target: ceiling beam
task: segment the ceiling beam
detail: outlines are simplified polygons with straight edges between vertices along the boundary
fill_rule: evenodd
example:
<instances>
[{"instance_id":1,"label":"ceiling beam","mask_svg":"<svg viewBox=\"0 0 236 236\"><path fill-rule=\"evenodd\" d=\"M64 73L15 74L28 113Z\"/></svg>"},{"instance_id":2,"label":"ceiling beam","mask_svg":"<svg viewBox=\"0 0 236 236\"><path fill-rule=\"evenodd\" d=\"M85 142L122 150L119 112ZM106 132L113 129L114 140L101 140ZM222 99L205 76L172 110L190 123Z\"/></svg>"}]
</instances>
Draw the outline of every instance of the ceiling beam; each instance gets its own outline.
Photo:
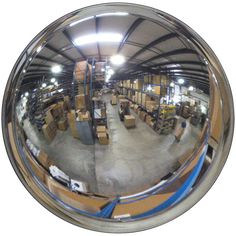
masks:
<instances>
[{"instance_id":1,"label":"ceiling beam","mask_svg":"<svg viewBox=\"0 0 236 236\"><path fill-rule=\"evenodd\" d=\"M79 46L75 44L72 38L67 30L65 29L63 32L63 33L71 44L75 47L77 51L83 58L84 59L86 60L87 59L85 55L79 47Z\"/></svg>"},{"instance_id":2,"label":"ceiling beam","mask_svg":"<svg viewBox=\"0 0 236 236\"><path fill-rule=\"evenodd\" d=\"M171 72L165 71L167 72L163 72L166 74L173 75L181 75L179 76L184 75L189 76L187 75L191 76L195 76L207 79L209 80L209 76L205 75L197 74L198 73L184 72Z\"/></svg>"},{"instance_id":3,"label":"ceiling beam","mask_svg":"<svg viewBox=\"0 0 236 236\"><path fill-rule=\"evenodd\" d=\"M185 48L181 48L183 49L177 49L172 51L166 52L159 54L158 55L148 59L138 64L140 65L148 63L154 60L162 58L171 56L175 55L188 54L198 54L196 50Z\"/></svg>"},{"instance_id":4,"label":"ceiling beam","mask_svg":"<svg viewBox=\"0 0 236 236\"><path fill-rule=\"evenodd\" d=\"M157 68L162 72L167 72L165 71L169 72L173 72L171 71L178 73L179 70L179 72L184 71L188 71L189 73L189 71L193 72L197 72L202 73L206 75L207 74L208 76L208 71L206 70L191 68L184 68L180 67L178 68Z\"/></svg>"},{"instance_id":5,"label":"ceiling beam","mask_svg":"<svg viewBox=\"0 0 236 236\"><path fill-rule=\"evenodd\" d=\"M206 66L206 64L200 61L170 61L166 62L160 63L153 65L155 67L160 66L158 67L164 66L177 64L184 65L193 65Z\"/></svg>"},{"instance_id":6,"label":"ceiling beam","mask_svg":"<svg viewBox=\"0 0 236 236\"><path fill-rule=\"evenodd\" d=\"M136 20L135 20L126 33L119 45L118 50L117 48L117 53L119 53L122 49L127 40L130 36L135 30L144 20L145 19L139 18Z\"/></svg>"},{"instance_id":7,"label":"ceiling beam","mask_svg":"<svg viewBox=\"0 0 236 236\"><path fill-rule=\"evenodd\" d=\"M60 64L64 66L68 66L66 64L59 62L51 58L48 58L44 56L38 55L36 55L36 58L39 59L50 62L57 64Z\"/></svg>"},{"instance_id":8,"label":"ceiling beam","mask_svg":"<svg viewBox=\"0 0 236 236\"><path fill-rule=\"evenodd\" d=\"M142 48L138 51L132 56L129 59L129 61L135 58L147 50L157 45L158 44L159 44L170 39L177 37L179 35L176 33L170 33L168 34L163 36L158 38L159 39L156 39L148 44L144 47Z\"/></svg>"},{"instance_id":9,"label":"ceiling beam","mask_svg":"<svg viewBox=\"0 0 236 236\"><path fill-rule=\"evenodd\" d=\"M73 62L76 62L71 58L69 57L64 53L60 51L52 46L48 44L46 45L45 46L45 47L57 54L61 55L62 56L71 62L75 63Z\"/></svg>"}]
</instances>

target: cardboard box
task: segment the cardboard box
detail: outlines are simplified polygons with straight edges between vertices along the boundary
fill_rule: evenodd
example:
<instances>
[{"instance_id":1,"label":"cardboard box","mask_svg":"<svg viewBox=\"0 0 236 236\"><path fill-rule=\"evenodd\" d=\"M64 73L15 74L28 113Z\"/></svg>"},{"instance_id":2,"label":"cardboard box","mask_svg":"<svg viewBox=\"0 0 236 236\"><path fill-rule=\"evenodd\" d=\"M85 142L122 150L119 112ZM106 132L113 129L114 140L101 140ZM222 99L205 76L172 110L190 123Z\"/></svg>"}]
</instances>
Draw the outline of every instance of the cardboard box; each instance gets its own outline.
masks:
<instances>
[{"instance_id":1,"label":"cardboard box","mask_svg":"<svg viewBox=\"0 0 236 236\"><path fill-rule=\"evenodd\" d=\"M118 99L120 100L121 99L125 99L125 95L118 95Z\"/></svg>"},{"instance_id":2,"label":"cardboard box","mask_svg":"<svg viewBox=\"0 0 236 236\"><path fill-rule=\"evenodd\" d=\"M77 111L78 116L78 120L81 121L87 121L91 120L90 112L88 111Z\"/></svg>"},{"instance_id":3,"label":"cardboard box","mask_svg":"<svg viewBox=\"0 0 236 236\"><path fill-rule=\"evenodd\" d=\"M139 118L143 121L145 121L147 113L144 111L140 111L139 116Z\"/></svg>"},{"instance_id":4,"label":"cardboard box","mask_svg":"<svg viewBox=\"0 0 236 236\"><path fill-rule=\"evenodd\" d=\"M106 126L102 125L100 125L96 127L96 130L97 134L100 133L106 133Z\"/></svg>"},{"instance_id":5,"label":"cardboard box","mask_svg":"<svg viewBox=\"0 0 236 236\"><path fill-rule=\"evenodd\" d=\"M87 83L84 87L84 84L78 84L78 94L81 95L89 95L90 89L90 85L88 84Z\"/></svg>"},{"instance_id":6,"label":"cardboard box","mask_svg":"<svg viewBox=\"0 0 236 236\"><path fill-rule=\"evenodd\" d=\"M100 73L104 73L105 69L105 62L96 62L95 65L95 72Z\"/></svg>"},{"instance_id":7,"label":"cardboard box","mask_svg":"<svg viewBox=\"0 0 236 236\"><path fill-rule=\"evenodd\" d=\"M99 142L101 145L108 145L109 143L109 138L107 133L105 132L101 132L97 134Z\"/></svg>"},{"instance_id":8,"label":"cardboard box","mask_svg":"<svg viewBox=\"0 0 236 236\"><path fill-rule=\"evenodd\" d=\"M83 94L75 96L75 104L76 110L83 109L87 108L86 107L86 101L85 96L86 95Z\"/></svg>"},{"instance_id":9,"label":"cardboard box","mask_svg":"<svg viewBox=\"0 0 236 236\"><path fill-rule=\"evenodd\" d=\"M40 150L39 154L37 158L38 162L46 169L49 170L49 167L54 164L53 161L50 160L47 154L48 153L43 152L45 151Z\"/></svg>"},{"instance_id":10,"label":"cardboard box","mask_svg":"<svg viewBox=\"0 0 236 236\"><path fill-rule=\"evenodd\" d=\"M67 121L64 117L63 119L59 120L57 124L58 129L63 131L67 130L67 125L68 127Z\"/></svg>"},{"instance_id":11,"label":"cardboard box","mask_svg":"<svg viewBox=\"0 0 236 236\"><path fill-rule=\"evenodd\" d=\"M158 109L158 103L155 101L146 101L145 106L146 104L146 108L148 112L153 112L153 111Z\"/></svg>"},{"instance_id":12,"label":"cardboard box","mask_svg":"<svg viewBox=\"0 0 236 236\"><path fill-rule=\"evenodd\" d=\"M46 114L45 120L46 124L52 123L50 122L54 121L54 119L51 113L51 109L49 109L46 113Z\"/></svg>"},{"instance_id":13,"label":"cardboard box","mask_svg":"<svg viewBox=\"0 0 236 236\"><path fill-rule=\"evenodd\" d=\"M71 132L72 136L75 138L79 138L79 134L76 126L76 115L75 110L70 110L72 111L68 112L67 116L68 122Z\"/></svg>"},{"instance_id":14,"label":"cardboard box","mask_svg":"<svg viewBox=\"0 0 236 236\"><path fill-rule=\"evenodd\" d=\"M137 78L134 82L133 87L134 85L134 89L140 90L143 89L143 85L144 83L143 82L145 81L138 79Z\"/></svg>"},{"instance_id":15,"label":"cardboard box","mask_svg":"<svg viewBox=\"0 0 236 236\"><path fill-rule=\"evenodd\" d=\"M124 124L126 128L130 128L135 127L135 117L131 115L125 115L124 118Z\"/></svg>"},{"instance_id":16,"label":"cardboard box","mask_svg":"<svg viewBox=\"0 0 236 236\"><path fill-rule=\"evenodd\" d=\"M155 85L161 85L161 76L159 75L154 75L152 78L152 84Z\"/></svg>"},{"instance_id":17,"label":"cardboard box","mask_svg":"<svg viewBox=\"0 0 236 236\"><path fill-rule=\"evenodd\" d=\"M155 94L160 95L161 93L161 86L152 86L152 92Z\"/></svg>"},{"instance_id":18,"label":"cardboard box","mask_svg":"<svg viewBox=\"0 0 236 236\"><path fill-rule=\"evenodd\" d=\"M112 95L111 100L111 105L116 105L117 103L117 97L114 95Z\"/></svg>"},{"instance_id":19,"label":"cardboard box","mask_svg":"<svg viewBox=\"0 0 236 236\"><path fill-rule=\"evenodd\" d=\"M142 95L142 105L145 106L146 106L146 102L149 101L151 101L151 97L148 95L144 93L142 93L141 97Z\"/></svg>"},{"instance_id":20,"label":"cardboard box","mask_svg":"<svg viewBox=\"0 0 236 236\"><path fill-rule=\"evenodd\" d=\"M48 124L44 124L42 128L42 130L46 140L50 143L52 142L56 135L56 129L57 131L56 125L54 121L53 121Z\"/></svg>"}]
</instances>

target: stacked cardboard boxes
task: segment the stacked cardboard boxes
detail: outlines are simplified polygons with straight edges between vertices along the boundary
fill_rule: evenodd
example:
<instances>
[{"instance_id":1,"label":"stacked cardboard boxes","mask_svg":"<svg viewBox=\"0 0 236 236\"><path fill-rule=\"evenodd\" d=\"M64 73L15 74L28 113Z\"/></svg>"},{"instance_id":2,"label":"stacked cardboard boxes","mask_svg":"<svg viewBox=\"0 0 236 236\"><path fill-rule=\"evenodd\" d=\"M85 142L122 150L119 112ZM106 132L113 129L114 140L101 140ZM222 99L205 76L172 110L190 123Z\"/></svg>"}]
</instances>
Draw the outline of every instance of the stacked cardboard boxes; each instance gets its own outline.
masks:
<instances>
[{"instance_id":1,"label":"stacked cardboard boxes","mask_svg":"<svg viewBox=\"0 0 236 236\"><path fill-rule=\"evenodd\" d=\"M153 111L158 109L158 103L155 101L146 101L145 106L146 104L146 108L148 112L153 112Z\"/></svg>"},{"instance_id":2,"label":"stacked cardboard boxes","mask_svg":"<svg viewBox=\"0 0 236 236\"><path fill-rule=\"evenodd\" d=\"M88 111L78 110L77 113L78 117L78 121L87 121L91 120L90 112Z\"/></svg>"},{"instance_id":3,"label":"stacked cardboard boxes","mask_svg":"<svg viewBox=\"0 0 236 236\"><path fill-rule=\"evenodd\" d=\"M139 117L142 121L145 121L146 119L147 113L145 111L141 111L140 110Z\"/></svg>"},{"instance_id":4,"label":"stacked cardboard boxes","mask_svg":"<svg viewBox=\"0 0 236 236\"><path fill-rule=\"evenodd\" d=\"M47 143L51 143L55 137L56 135L57 128L54 121L49 122L51 123L45 124L43 125L42 130L46 140L49 142Z\"/></svg>"},{"instance_id":5,"label":"stacked cardboard boxes","mask_svg":"<svg viewBox=\"0 0 236 236\"><path fill-rule=\"evenodd\" d=\"M96 131L99 142L102 145L108 145L109 143L109 136L107 131L106 126L102 125L100 125L96 127Z\"/></svg>"},{"instance_id":6,"label":"stacked cardboard boxes","mask_svg":"<svg viewBox=\"0 0 236 236\"><path fill-rule=\"evenodd\" d=\"M75 73L74 71L75 77L79 82L85 81L84 80L86 77L87 81L89 81L91 70L91 65L86 62L88 61L80 61L82 62L77 62L75 68ZM87 70L87 74L86 76L86 72Z\"/></svg>"},{"instance_id":7,"label":"stacked cardboard boxes","mask_svg":"<svg viewBox=\"0 0 236 236\"><path fill-rule=\"evenodd\" d=\"M79 138L79 134L76 126L76 115L75 110L70 110L72 111L68 112L67 116L68 122L71 132L72 136L75 138Z\"/></svg>"},{"instance_id":8,"label":"stacked cardboard boxes","mask_svg":"<svg viewBox=\"0 0 236 236\"><path fill-rule=\"evenodd\" d=\"M145 108L146 107L146 103L147 101L151 101L151 97L148 95L144 93L142 93L141 97L142 95L142 104Z\"/></svg>"},{"instance_id":9,"label":"stacked cardboard boxes","mask_svg":"<svg viewBox=\"0 0 236 236\"><path fill-rule=\"evenodd\" d=\"M134 85L134 89L141 90L143 89L143 82L145 81L138 79L137 78L134 82L133 87Z\"/></svg>"},{"instance_id":10,"label":"stacked cardboard boxes","mask_svg":"<svg viewBox=\"0 0 236 236\"><path fill-rule=\"evenodd\" d=\"M86 109L86 95L82 94L80 95L75 96L75 106L76 110L82 109Z\"/></svg>"},{"instance_id":11,"label":"stacked cardboard boxes","mask_svg":"<svg viewBox=\"0 0 236 236\"><path fill-rule=\"evenodd\" d=\"M60 119L57 123L57 125L58 129L63 131L67 130L68 124L67 125L67 120L64 118Z\"/></svg>"},{"instance_id":12,"label":"stacked cardboard boxes","mask_svg":"<svg viewBox=\"0 0 236 236\"><path fill-rule=\"evenodd\" d=\"M135 127L135 117L131 115L125 115L124 118L124 124L126 128L131 128Z\"/></svg>"},{"instance_id":13,"label":"stacked cardboard boxes","mask_svg":"<svg viewBox=\"0 0 236 236\"><path fill-rule=\"evenodd\" d=\"M112 95L111 100L111 105L116 105L117 103L117 97L114 95Z\"/></svg>"}]
</instances>

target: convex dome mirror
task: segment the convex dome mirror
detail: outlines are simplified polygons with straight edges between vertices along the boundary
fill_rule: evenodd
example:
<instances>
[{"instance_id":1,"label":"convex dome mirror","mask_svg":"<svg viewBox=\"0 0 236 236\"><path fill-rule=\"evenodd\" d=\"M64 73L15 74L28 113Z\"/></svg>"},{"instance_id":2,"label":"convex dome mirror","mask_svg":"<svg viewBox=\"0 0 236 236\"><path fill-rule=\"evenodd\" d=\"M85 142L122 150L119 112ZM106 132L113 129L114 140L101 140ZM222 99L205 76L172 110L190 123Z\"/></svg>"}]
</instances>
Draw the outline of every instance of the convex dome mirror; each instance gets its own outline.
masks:
<instances>
[{"instance_id":1,"label":"convex dome mirror","mask_svg":"<svg viewBox=\"0 0 236 236\"><path fill-rule=\"evenodd\" d=\"M232 140L234 118L232 97L228 81L220 64L213 52L197 33L174 17L155 9L131 4L102 4L81 9L66 15L51 24L36 36L24 50L17 61L10 75L4 95L2 119L3 134L8 155L17 175L28 190L41 204L58 216L74 224L97 231L114 232L129 232L142 230L163 224L180 215L194 205L209 189L216 179L226 160Z\"/></svg>"}]
</instances>

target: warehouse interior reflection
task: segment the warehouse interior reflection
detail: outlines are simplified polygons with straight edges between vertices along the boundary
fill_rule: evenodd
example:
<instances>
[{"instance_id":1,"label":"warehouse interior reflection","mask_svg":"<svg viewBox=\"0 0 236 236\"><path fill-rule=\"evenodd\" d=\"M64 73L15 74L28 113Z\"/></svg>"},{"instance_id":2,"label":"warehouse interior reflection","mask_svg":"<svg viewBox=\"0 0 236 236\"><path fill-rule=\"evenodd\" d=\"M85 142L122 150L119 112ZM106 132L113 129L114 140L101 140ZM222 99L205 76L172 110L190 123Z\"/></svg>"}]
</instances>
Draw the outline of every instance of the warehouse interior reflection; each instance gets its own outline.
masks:
<instances>
[{"instance_id":1,"label":"warehouse interior reflection","mask_svg":"<svg viewBox=\"0 0 236 236\"><path fill-rule=\"evenodd\" d=\"M74 208L86 215L105 218L111 218L115 220L130 218L136 219L156 213L175 204L188 195L204 174L211 162L218 144L220 130L216 128L221 118L217 111L219 107L219 95L211 76L209 64L196 46L180 32L172 29L161 21L156 21L128 12L104 10L104 13L88 16L84 18L73 16L64 27L57 29L47 40L35 42L34 49L25 52L24 67L20 69L15 101L15 124L9 123L8 127L12 144L21 146L24 154L18 161L21 168L31 172L42 184L44 188L63 204ZM15 125L19 144L14 144L12 125ZM191 182L188 186L183 187L187 180Z\"/></svg>"}]
</instances>

